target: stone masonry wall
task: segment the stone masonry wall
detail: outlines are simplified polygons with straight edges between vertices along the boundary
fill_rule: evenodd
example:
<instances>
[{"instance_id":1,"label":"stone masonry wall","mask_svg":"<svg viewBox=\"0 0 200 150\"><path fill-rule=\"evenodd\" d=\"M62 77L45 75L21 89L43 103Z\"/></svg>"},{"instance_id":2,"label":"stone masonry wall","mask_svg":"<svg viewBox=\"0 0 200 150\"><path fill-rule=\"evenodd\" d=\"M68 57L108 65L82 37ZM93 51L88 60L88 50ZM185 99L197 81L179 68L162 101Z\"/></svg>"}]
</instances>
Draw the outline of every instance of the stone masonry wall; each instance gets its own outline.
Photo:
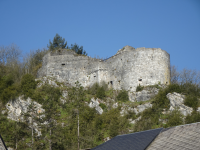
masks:
<instances>
[{"instance_id":1,"label":"stone masonry wall","mask_svg":"<svg viewBox=\"0 0 200 150\"><path fill-rule=\"evenodd\" d=\"M90 86L96 82L101 83L99 82L104 81L109 84L109 86L119 90L122 89L134 91L139 84L144 86L156 84L160 82L162 84L170 84L170 58L169 54L165 51L158 48L134 48L129 46L125 46L124 48L118 51L115 55L104 61L86 56L78 55L74 52L69 50L65 50L59 52L49 53L43 57L43 64L42 68L38 72L38 77L49 76L53 76L59 81L66 82L72 85L78 80L84 87Z\"/></svg>"}]
</instances>

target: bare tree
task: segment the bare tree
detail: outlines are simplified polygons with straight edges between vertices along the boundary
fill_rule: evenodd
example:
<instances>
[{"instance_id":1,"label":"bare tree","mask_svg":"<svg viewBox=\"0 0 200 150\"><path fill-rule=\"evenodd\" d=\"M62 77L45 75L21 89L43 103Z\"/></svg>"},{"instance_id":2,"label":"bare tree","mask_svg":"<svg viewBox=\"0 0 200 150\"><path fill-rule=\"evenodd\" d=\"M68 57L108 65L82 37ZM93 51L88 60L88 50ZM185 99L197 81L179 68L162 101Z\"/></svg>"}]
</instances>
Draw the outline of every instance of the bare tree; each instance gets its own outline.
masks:
<instances>
[{"instance_id":1,"label":"bare tree","mask_svg":"<svg viewBox=\"0 0 200 150\"><path fill-rule=\"evenodd\" d=\"M183 70L179 71L178 70L176 66L171 66L171 83L174 84L172 83L181 84L190 83L200 86L200 71L188 69L184 68Z\"/></svg>"},{"instance_id":2,"label":"bare tree","mask_svg":"<svg viewBox=\"0 0 200 150\"><path fill-rule=\"evenodd\" d=\"M29 73L35 75L37 74L37 70L42 66L42 59L44 56L48 51L48 50L44 48L45 49L39 49L35 51L31 51L23 57L23 63L24 73Z\"/></svg>"},{"instance_id":3,"label":"bare tree","mask_svg":"<svg viewBox=\"0 0 200 150\"><path fill-rule=\"evenodd\" d=\"M171 71L170 70L171 74L171 83L173 84L174 83L175 84L179 82L180 78L180 74L177 70L177 67L173 65L173 66L170 67Z\"/></svg>"},{"instance_id":4,"label":"bare tree","mask_svg":"<svg viewBox=\"0 0 200 150\"><path fill-rule=\"evenodd\" d=\"M4 65L8 65L13 64L17 61L19 61L21 55L21 51L17 45L16 44L12 44L8 46L0 46L0 63Z\"/></svg>"}]
</instances>

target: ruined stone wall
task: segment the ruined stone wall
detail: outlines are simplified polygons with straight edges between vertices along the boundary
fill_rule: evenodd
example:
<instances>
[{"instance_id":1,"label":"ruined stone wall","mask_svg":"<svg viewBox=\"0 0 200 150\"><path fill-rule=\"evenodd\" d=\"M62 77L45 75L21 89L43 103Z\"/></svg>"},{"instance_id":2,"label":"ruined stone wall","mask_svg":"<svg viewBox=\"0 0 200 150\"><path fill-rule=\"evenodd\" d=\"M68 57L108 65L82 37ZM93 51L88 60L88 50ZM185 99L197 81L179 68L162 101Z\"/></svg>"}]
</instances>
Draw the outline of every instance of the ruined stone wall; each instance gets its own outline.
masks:
<instances>
[{"instance_id":1,"label":"ruined stone wall","mask_svg":"<svg viewBox=\"0 0 200 150\"><path fill-rule=\"evenodd\" d=\"M59 81L66 82L72 85L78 80L84 87L90 86L96 82L101 83L99 82L104 81L109 84L109 86L115 89L123 89L127 90L134 91L139 84L144 86L151 85L159 83L164 84L170 84L170 58L169 54L165 51L158 48L134 48L129 46L125 46L125 47L117 52L117 54L108 59L103 61L86 56L77 55L77 54L71 51L58 52L54 53L48 53L43 59L43 66L38 73L38 77L47 76L51 76L55 77Z\"/></svg>"}]
</instances>

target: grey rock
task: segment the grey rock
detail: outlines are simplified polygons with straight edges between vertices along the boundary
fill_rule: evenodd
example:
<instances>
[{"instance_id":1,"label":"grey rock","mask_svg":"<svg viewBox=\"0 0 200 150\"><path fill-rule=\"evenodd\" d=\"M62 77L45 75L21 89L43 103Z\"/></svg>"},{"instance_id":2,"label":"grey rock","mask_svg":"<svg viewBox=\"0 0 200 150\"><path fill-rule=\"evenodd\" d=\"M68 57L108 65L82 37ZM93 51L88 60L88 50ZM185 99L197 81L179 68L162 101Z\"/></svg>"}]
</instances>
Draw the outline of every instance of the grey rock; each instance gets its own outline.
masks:
<instances>
[{"instance_id":1,"label":"grey rock","mask_svg":"<svg viewBox=\"0 0 200 150\"><path fill-rule=\"evenodd\" d=\"M150 100L152 98L157 94L158 94L159 90L156 88L145 88L144 90L137 92L130 92L128 93L129 97L129 100L133 102L137 102Z\"/></svg>"},{"instance_id":2,"label":"grey rock","mask_svg":"<svg viewBox=\"0 0 200 150\"><path fill-rule=\"evenodd\" d=\"M89 102L89 107L94 108L95 108L96 111L100 114L104 113L103 112L103 109L98 105L100 104L99 99L96 99L96 100L93 98L92 97L90 104Z\"/></svg>"},{"instance_id":3,"label":"grey rock","mask_svg":"<svg viewBox=\"0 0 200 150\"><path fill-rule=\"evenodd\" d=\"M30 104L33 103L36 112L33 112L39 117L43 117L43 116L39 114L44 113L45 110L43 109L41 104L38 103L33 101L29 98L28 97L26 101L23 96L21 96L15 99L16 100L11 100L5 105L7 109L8 113L7 118L15 121L22 121L23 123L24 119L24 113L27 113L28 109ZM38 127L37 123L33 122L33 127L35 131L38 135L39 137L41 134L41 132ZM28 119L30 124L32 121L30 116Z\"/></svg>"},{"instance_id":4,"label":"grey rock","mask_svg":"<svg viewBox=\"0 0 200 150\"><path fill-rule=\"evenodd\" d=\"M200 107L198 107L197 109L197 113L198 111L200 114Z\"/></svg>"},{"instance_id":5,"label":"grey rock","mask_svg":"<svg viewBox=\"0 0 200 150\"><path fill-rule=\"evenodd\" d=\"M169 93L165 96L169 99L170 103L170 109L168 110L172 111L176 109L178 109L184 116L188 116L187 115L192 113L193 110L194 109L183 104L184 102L185 96L181 94L174 92L173 93Z\"/></svg>"},{"instance_id":6,"label":"grey rock","mask_svg":"<svg viewBox=\"0 0 200 150\"><path fill-rule=\"evenodd\" d=\"M125 105L123 104L120 112L121 116L123 116L129 112L127 111L133 111L137 114L136 115L139 113L143 112L145 109L153 107L151 106L153 105L149 102L147 103L146 103L142 105L138 105L138 106L134 108L127 106L129 105Z\"/></svg>"},{"instance_id":7,"label":"grey rock","mask_svg":"<svg viewBox=\"0 0 200 150\"><path fill-rule=\"evenodd\" d=\"M133 120L132 119L130 123L133 124L134 124L141 119L141 117L140 115L137 119Z\"/></svg>"},{"instance_id":8,"label":"grey rock","mask_svg":"<svg viewBox=\"0 0 200 150\"><path fill-rule=\"evenodd\" d=\"M149 102L142 105L138 105L136 108L137 110L136 115L138 111L139 114L140 113L144 111L145 109L153 107L151 106L153 105Z\"/></svg>"}]
</instances>

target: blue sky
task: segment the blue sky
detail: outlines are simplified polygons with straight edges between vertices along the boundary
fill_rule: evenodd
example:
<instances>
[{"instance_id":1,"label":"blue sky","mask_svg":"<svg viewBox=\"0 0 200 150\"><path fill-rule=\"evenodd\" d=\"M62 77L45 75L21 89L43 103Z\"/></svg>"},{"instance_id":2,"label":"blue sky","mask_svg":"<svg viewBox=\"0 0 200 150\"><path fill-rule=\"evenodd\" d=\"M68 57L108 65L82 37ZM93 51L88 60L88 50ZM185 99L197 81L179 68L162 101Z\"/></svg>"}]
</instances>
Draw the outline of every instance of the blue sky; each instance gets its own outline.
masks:
<instances>
[{"instance_id":1,"label":"blue sky","mask_svg":"<svg viewBox=\"0 0 200 150\"><path fill-rule=\"evenodd\" d=\"M180 69L184 68L200 70L200 0L28 0L0 0L0 45L6 46L12 43L17 44L23 52L24 54L30 52L28 51L46 47L50 40L52 40L56 33L65 38L69 45L76 43L83 46L89 56L109 57L113 55L124 46L129 45L136 48L141 47L156 48L160 48L167 51L171 57L171 64L176 66Z\"/></svg>"}]
</instances>

